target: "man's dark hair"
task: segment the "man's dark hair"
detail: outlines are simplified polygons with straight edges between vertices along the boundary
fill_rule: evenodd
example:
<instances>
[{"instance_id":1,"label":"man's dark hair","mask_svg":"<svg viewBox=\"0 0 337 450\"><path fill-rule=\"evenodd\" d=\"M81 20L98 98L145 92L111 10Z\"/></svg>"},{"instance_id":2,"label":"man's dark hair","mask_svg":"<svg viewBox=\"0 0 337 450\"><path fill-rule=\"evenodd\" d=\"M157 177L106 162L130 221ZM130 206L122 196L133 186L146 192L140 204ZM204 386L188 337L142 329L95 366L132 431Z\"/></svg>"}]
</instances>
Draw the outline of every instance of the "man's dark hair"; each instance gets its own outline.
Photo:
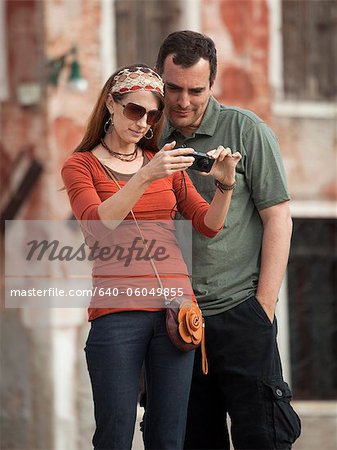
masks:
<instances>
[{"instance_id":1,"label":"man's dark hair","mask_svg":"<svg viewBox=\"0 0 337 450\"><path fill-rule=\"evenodd\" d=\"M216 77L217 63L216 49L213 40L207 36L197 32L187 30L174 32L167 36L167 37L162 44L159 51L156 64L156 69L161 76L164 68L164 63L168 55L174 54L173 59L174 64L187 68L192 66L198 62L202 58L209 61L210 65L210 86L212 86Z\"/></svg>"}]
</instances>

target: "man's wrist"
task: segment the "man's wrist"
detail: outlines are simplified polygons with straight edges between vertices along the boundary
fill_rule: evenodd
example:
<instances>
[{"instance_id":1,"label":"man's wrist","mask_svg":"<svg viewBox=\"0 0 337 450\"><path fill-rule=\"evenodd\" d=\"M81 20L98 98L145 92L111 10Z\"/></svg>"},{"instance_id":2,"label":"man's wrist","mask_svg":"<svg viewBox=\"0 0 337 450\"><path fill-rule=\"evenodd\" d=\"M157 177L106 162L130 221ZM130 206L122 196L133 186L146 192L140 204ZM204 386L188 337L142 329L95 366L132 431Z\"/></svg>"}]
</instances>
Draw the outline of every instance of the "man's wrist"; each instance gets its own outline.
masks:
<instances>
[{"instance_id":1,"label":"man's wrist","mask_svg":"<svg viewBox=\"0 0 337 450\"><path fill-rule=\"evenodd\" d=\"M215 180L215 184L216 186L220 191L221 192L233 190L235 189L236 184L235 180L234 182L230 184L226 184L219 181L220 180Z\"/></svg>"},{"instance_id":2,"label":"man's wrist","mask_svg":"<svg viewBox=\"0 0 337 450\"><path fill-rule=\"evenodd\" d=\"M257 292L255 295L256 299L263 305L267 307L276 307L277 300L277 296L276 299L274 296L262 295Z\"/></svg>"}]
</instances>

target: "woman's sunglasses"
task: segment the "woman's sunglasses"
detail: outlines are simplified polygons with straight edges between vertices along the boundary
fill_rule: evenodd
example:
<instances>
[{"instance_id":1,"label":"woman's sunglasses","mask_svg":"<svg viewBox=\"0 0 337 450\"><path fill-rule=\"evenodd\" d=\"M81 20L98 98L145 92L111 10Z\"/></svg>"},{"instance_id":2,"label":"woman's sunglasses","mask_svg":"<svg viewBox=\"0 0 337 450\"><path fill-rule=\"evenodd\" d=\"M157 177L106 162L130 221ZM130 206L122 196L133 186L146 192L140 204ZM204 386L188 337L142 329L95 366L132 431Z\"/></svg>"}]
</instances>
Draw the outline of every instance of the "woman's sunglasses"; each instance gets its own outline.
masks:
<instances>
[{"instance_id":1,"label":"woman's sunglasses","mask_svg":"<svg viewBox=\"0 0 337 450\"><path fill-rule=\"evenodd\" d=\"M134 103L130 102L125 105L120 103L123 108L123 112L124 116L130 120L137 121L141 119L146 113L147 116L146 121L148 125L152 126L159 121L162 115L162 110L155 109L153 110L147 111L144 107Z\"/></svg>"}]
</instances>

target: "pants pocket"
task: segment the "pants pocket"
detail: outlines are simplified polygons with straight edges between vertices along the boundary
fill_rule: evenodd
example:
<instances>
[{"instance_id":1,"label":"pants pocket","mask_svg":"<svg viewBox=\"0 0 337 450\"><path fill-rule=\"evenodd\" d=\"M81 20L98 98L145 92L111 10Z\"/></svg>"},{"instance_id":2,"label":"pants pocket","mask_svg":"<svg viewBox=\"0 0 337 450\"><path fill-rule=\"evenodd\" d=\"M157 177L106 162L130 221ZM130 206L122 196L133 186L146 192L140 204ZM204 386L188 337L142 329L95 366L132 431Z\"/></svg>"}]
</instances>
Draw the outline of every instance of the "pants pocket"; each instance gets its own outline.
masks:
<instances>
[{"instance_id":1,"label":"pants pocket","mask_svg":"<svg viewBox=\"0 0 337 450\"><path fill-rule=\"evenodd\" d=\"M270 320L266 312L263 307L255 296L251 298L251 305L259 319L262 319L263 322L270 327L272 327L273 323Z\"/></svg>"},{"instance_id":2,"label":"pants pocket","mask_svg":"<svg viewBox=\"0 0 337 450\"><path fill-rule=\"evenodd\" d=\"M287 383L282 380L265 381L264 384L268 396L271 401L272 408L271 409L271 416L275 441L275 449L290 449L292 445L300 435L301 431L301 422L299 417L290 404L292 397L291 391Z\"/></svg>"}]
</instances>

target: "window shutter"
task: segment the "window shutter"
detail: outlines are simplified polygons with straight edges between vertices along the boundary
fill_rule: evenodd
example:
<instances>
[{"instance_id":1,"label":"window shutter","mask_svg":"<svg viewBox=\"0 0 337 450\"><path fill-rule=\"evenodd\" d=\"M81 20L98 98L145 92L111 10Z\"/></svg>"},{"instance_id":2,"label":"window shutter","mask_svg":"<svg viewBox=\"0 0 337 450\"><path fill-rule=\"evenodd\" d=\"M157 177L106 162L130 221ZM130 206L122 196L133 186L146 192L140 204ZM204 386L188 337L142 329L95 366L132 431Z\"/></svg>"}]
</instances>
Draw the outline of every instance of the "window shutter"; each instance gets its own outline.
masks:
<instances>
[{"instance_id":1,"label":"window shutter","mask_svg":"<svg viewBox=\"0 0 337 450\"><path fill-rule=\"evenodd\" d=\"M285 97L293 99L330 101L337 100L337 0L314 1L308 0L282 0L282 7L284 73L284 79Z\"/></svg>"},{"instance_id":2,"label":"window shutter","mask_svg":"<svg viewBox=\"0 0 337 450\"><path fill-rule=\"evenodd\" d=\"M176 0L116 0L115 4L116 22L117 66L122 66L135 63L145 63L152 67L154 66L159 47L164 38L171 32L177 29L177 25L180 15L180 2Z\"/></svg>"}]
</instances>

